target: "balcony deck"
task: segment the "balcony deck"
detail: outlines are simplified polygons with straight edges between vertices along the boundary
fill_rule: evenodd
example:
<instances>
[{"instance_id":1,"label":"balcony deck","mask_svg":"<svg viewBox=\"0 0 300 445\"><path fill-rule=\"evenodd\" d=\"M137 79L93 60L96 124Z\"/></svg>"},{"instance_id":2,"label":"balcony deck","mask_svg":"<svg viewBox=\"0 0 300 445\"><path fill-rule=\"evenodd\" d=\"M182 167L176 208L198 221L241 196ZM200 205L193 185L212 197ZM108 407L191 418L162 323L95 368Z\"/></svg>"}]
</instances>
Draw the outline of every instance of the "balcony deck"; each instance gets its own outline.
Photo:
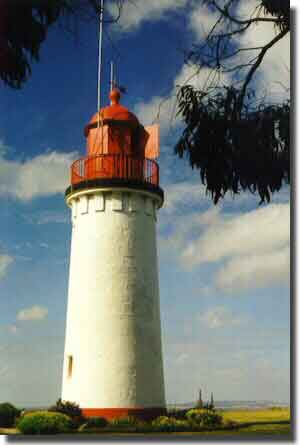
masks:
<instances>
[{"instance_id":1,"label":"balcony deck","mask_svg":"<svg viewBox=\"0 0 300 445\"><path fill-rule=\"evenodd\" d=\"M115 154L99 154L97 155L84 157L75 161L71 167L71 184L74 185L83 181L87 181L97 179L118 179L131 180L149 183L155 186L159 186L159 166L155 161L143 157L143 159L125 155Z\"/></svg>"},{"instance_id":2,"label":"balcony deck","mask_svg":"<svg viewBox=\"0 0 300 445\"><path fill-rule=\"evenodd\" d=\"M74 162L71 167L71 185L66 192L67 197L73 191L94 187L108 188L115 187L127 187L146 190L158 194L163 200L163 192L159 185L159 166L157 162L151 159L143 158L139 158L122 154L99 154L91 156L87 156L79 159Z\"/></svg>"}]
</instances>

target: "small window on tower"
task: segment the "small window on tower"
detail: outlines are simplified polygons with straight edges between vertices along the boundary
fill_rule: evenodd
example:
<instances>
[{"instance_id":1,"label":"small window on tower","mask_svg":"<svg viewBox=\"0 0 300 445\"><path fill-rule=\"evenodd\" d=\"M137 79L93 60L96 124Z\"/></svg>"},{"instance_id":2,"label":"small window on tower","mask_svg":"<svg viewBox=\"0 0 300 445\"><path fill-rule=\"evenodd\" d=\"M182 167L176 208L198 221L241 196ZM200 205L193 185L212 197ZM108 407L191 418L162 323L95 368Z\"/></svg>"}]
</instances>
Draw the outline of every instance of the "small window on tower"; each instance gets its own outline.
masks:
<instances>
[{"instance_id":1,"label":"small window on tower","mask_svg":"<svg viewBox=\"0 0 300 445\"><path fill-rule=\"evenodd\" d=\"M68 367L68 377L70 378L72 377L73 363L73 356L70 355L69 354L67 363Z\"/></svg>"}]
</instances>

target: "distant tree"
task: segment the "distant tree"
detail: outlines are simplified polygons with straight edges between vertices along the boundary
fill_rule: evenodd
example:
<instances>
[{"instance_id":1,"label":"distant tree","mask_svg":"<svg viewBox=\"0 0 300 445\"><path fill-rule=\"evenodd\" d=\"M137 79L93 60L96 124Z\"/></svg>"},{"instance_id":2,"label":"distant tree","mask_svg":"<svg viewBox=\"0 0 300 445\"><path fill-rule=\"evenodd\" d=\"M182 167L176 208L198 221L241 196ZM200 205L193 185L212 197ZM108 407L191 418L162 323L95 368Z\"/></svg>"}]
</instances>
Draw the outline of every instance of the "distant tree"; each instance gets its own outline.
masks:
<instances>
[{"instance_id":1,"label":"distant tree","mask_svg":"<svg viewBox=\"0 0 300 445\"><path fill-rule=\"evenodd\" d=\"M99 17L101 0L0 0L0 78L7 86L18 89L21 88L31 75L31 66L34 61L39 61L41 45L46 40L48 33L50 27L59 21L63 25L64 29L74 32L78 20L94 20ZM118 16L108 21L110 22L117 21L121 13L123 0L117 0L119 11Z\"/></svg>"},{"instance_id":2,"label":"distant tree","mask_svg":"<svg viewBox=\"0 0 300 445\"><path fill-rule=\"evenodd\" d=\"M209 408L210 410L214 410L215 406L214 407L214 402L213 393L211 393L211 399L209 404Z\"/></svg>"},{"instance_id":3,"label":"distant tree","mask_svg":"<svg viewBox=\"0 0 300 445\"><path fill-rule=\"evenodd\" d=\"M229 192L234 196L242 191L258 192L262 202L269 202L272 193L281 189L283 185L290 183L290 144L289 123L290 103L289 99L276 103L269 102L264 98L258 99L253 85L253 81L269 50L273 47L290 32L290 6L288 0L259 0L257 6L246 19L239 18L236 13L237 7L247 0L201 0L211 12L216 13L218 17L202 43L193 47L186 57L186 62L199 68L198 73L203 69L210 70L211 75L206 85L198 89L188 84L182 86L178 93L178 110L186 126L174 150L180 158L187 154L191 167L199 170L201 182L205 185L215 204ZM237 48L236 40L254 26L265 21L274 25L274 34L265 45L253 48L249 47ZM229 73L233 74L231 84L225 85L216 80ZM237 57L243 54L252 54L247 62L240 62Z\"/></svg>"},{"instance_id":4,"label":"distant tree","mask_svg":"<svg viewBox=\"0 0 300 445\"><path fill-rule=\"evenodd\" d=\"M202 392L202 391L200 388L199 392L199 396L196 404L196 408L201 409L203 408Z\"/></svg>"}]
</instances>

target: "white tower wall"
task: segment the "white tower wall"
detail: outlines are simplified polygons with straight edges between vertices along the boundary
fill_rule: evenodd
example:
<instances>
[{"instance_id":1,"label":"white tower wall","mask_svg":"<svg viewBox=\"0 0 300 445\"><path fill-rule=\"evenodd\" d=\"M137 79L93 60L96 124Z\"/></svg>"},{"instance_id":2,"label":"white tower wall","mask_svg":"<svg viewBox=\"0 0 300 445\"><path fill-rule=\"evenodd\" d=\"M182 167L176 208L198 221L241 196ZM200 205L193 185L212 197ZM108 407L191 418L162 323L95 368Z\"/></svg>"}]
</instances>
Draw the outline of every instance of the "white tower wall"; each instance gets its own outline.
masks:
<instances>
[{"instance_id":1,"label":"white tower wall","mask_svg":"<svg viewBox=\"0 0 300 445\"><path fill-rule=\"evenodd\" d=\"M130 189L108 190L90 189L71 194L66 201L72 209L72 238L63 379L62 399L78 403L82 409L141 408L165 407L165 402L162 355L156 239L156 212L160 199L156 194Z\"/></svg>"}]
</instances>

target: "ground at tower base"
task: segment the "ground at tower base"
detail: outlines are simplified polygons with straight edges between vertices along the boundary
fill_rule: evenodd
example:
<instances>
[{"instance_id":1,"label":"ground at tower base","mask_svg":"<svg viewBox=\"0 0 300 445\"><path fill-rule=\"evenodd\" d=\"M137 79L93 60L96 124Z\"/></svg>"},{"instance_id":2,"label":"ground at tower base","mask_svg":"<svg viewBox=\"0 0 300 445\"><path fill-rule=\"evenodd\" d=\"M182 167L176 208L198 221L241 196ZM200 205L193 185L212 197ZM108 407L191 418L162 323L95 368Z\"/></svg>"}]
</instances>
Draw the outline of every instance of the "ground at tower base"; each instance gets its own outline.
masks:
<instances>
[{"instance_id":1,"label":"ground at tower base","mask_svg":"<svg viewBox=\"0 0 300 445\"><path fill-rule=\"evenodd\" d=\"M251 409L215 410L209 411L204 409L180 410L176 410L168 411L167 415L147 422L143 422L132 418L116 419L112 421L102 423L94 419L84 419L68 431L61 433L56 433L62 435L77 434L82 437L85 435L98 435L119 437L126 436L142 436L144 435L156 437L160 436L177 435L181 437L188 436L196 436L206 438L214 437L218 438L241 437L245 439L257 438L292 439L293 435L293 429L291 424L290 409L286 407L275 406L273 407L258 409ZM17 428L21 421L17 420L15 428L2 428L0 423L0 434L13 435L19 435L24 434ZM213 424L205 426L199 422L202 414L215 416L218 420ZM31 410L23 414L23 419L35 415L33 414L47 413L47 411L39 411ZM46 434L41 431L37 434ZM55 413L48 411L50 415Z\"/></svg>"}]
</instances>

